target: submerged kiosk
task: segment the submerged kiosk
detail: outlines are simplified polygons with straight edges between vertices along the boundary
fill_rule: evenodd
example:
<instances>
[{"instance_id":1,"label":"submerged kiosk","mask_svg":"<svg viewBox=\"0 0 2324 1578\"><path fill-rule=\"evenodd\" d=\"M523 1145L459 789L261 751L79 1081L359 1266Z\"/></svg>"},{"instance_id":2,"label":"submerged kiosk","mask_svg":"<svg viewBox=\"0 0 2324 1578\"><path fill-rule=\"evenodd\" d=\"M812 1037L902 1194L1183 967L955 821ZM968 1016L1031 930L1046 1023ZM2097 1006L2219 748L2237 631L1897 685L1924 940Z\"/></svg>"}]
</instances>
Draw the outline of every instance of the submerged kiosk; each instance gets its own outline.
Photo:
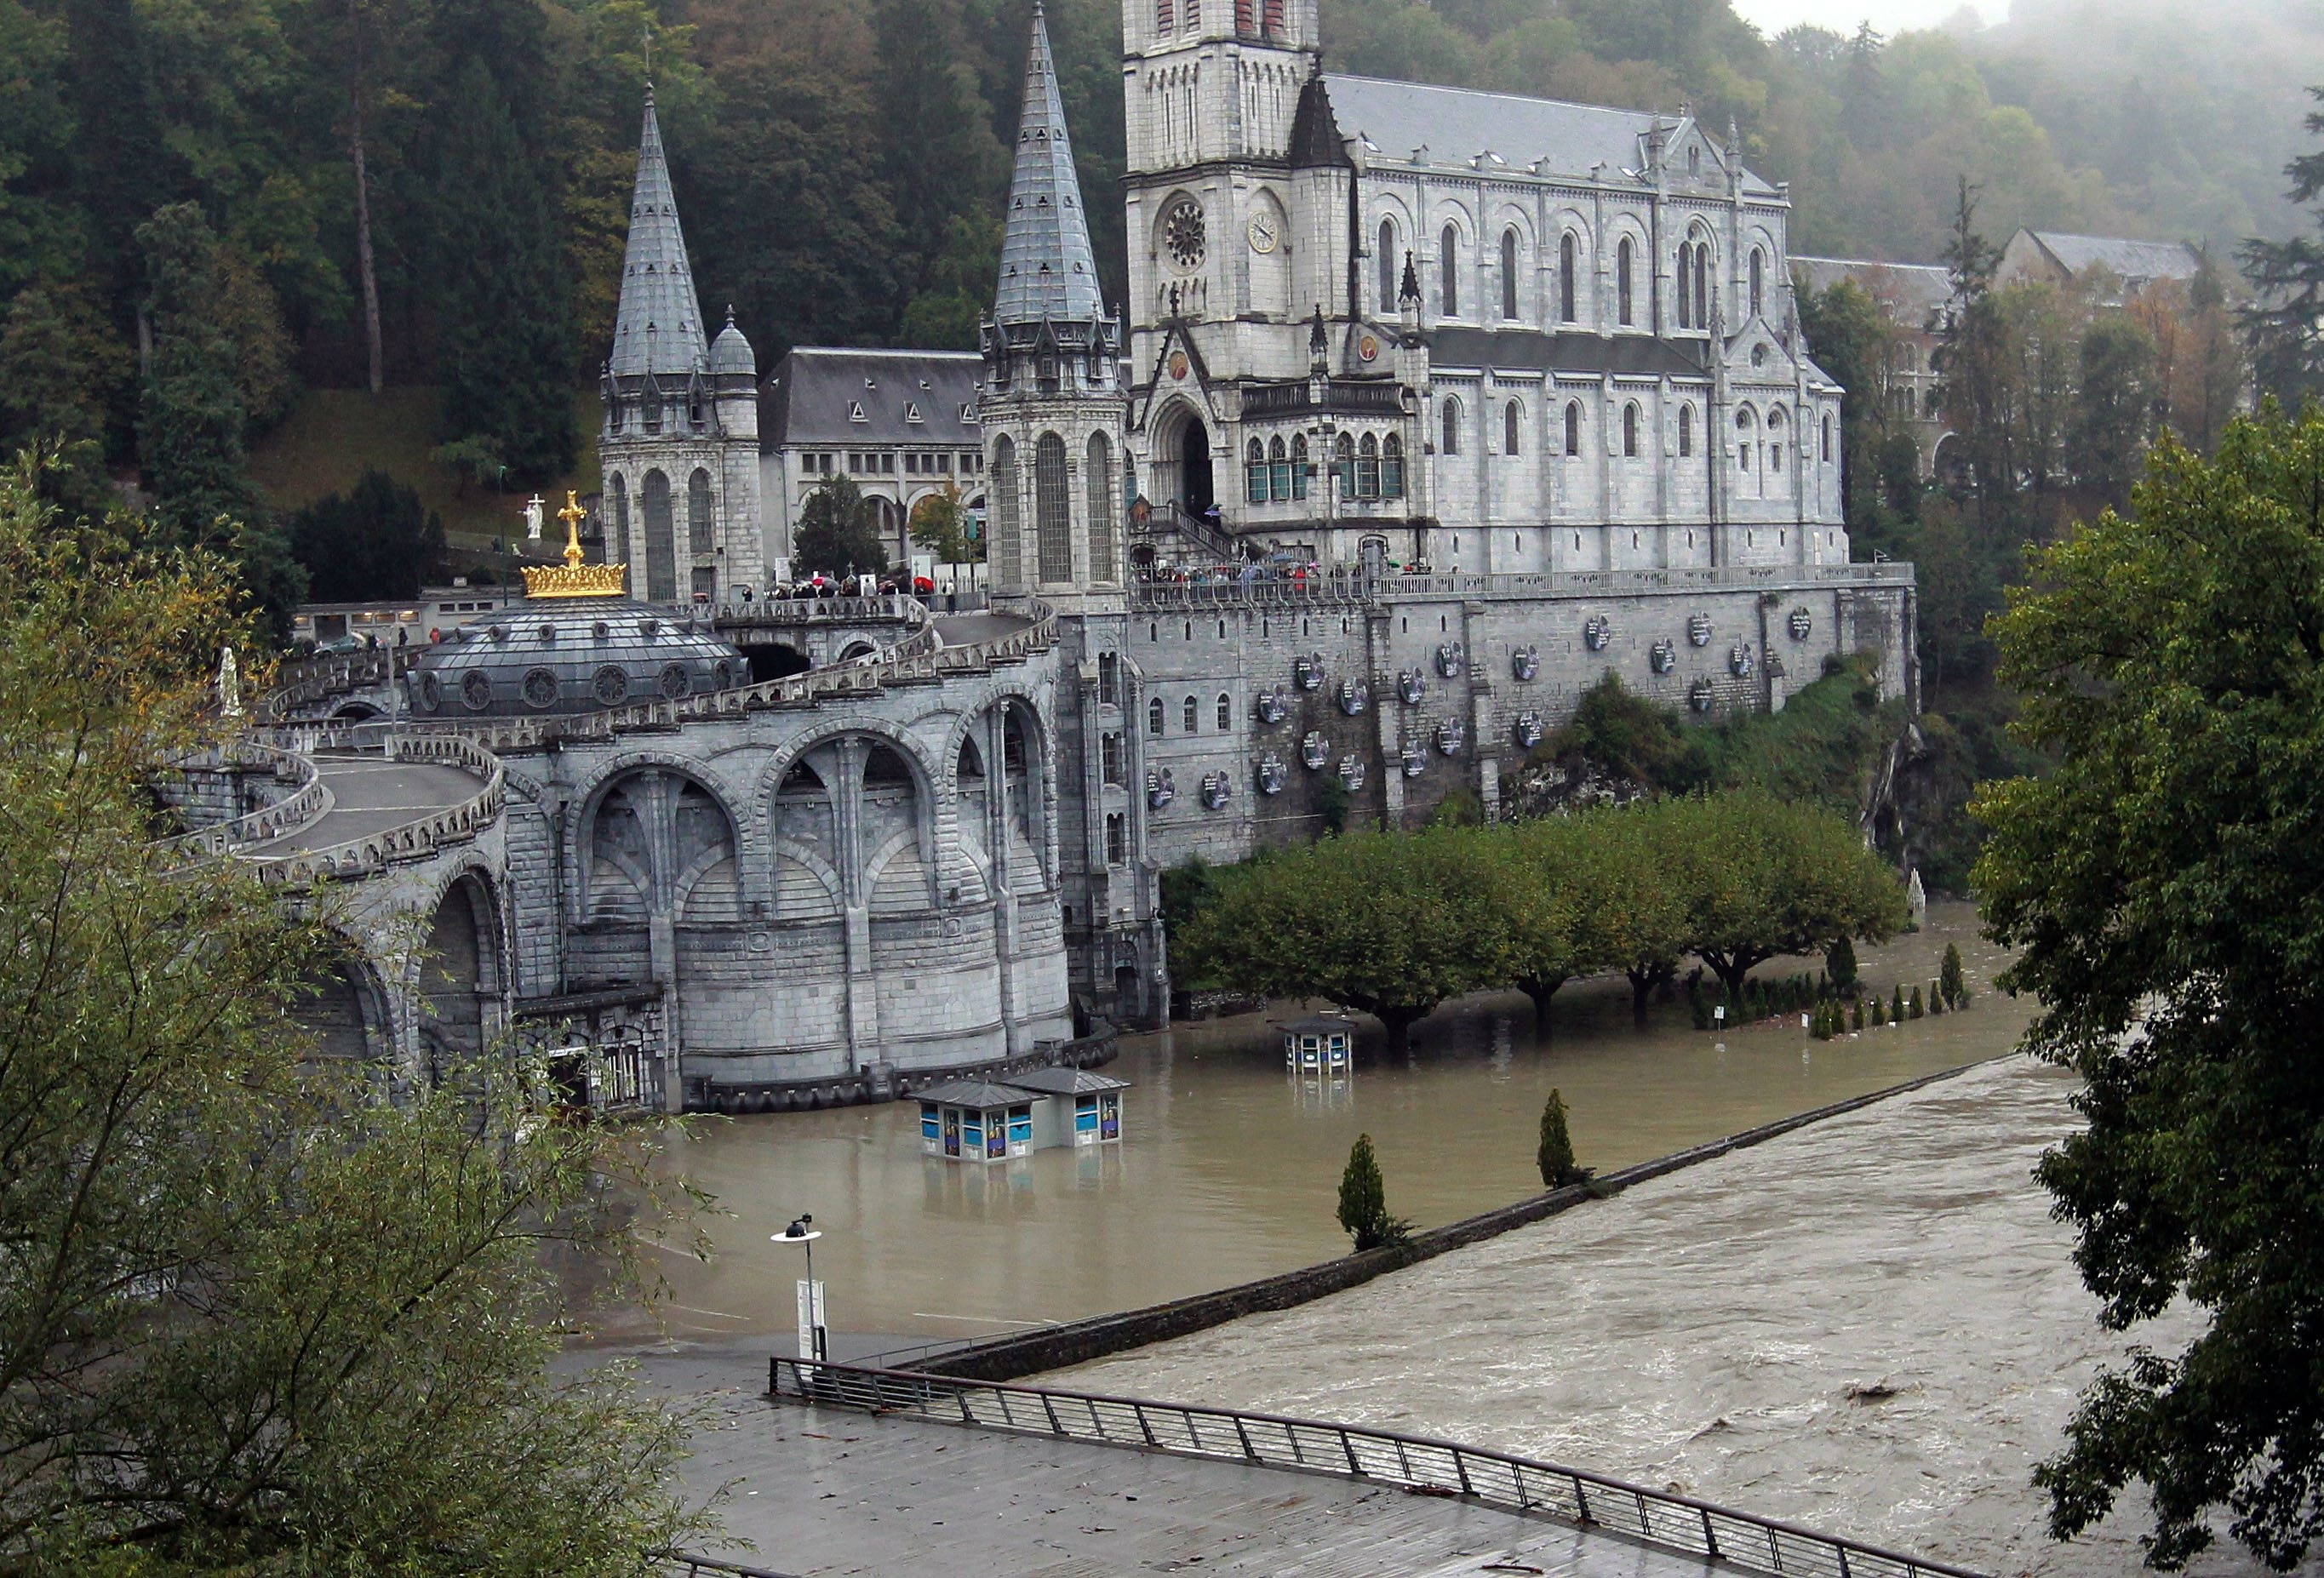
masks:
<instances>
[{"instance_id":1,"label":"submerged kiosk","mask_svg":"<svg viewBox=\"0 0 2324 1578\"><path fill-rule=\"evenodd\" d=\"M1034 1149L1120 1143L1121 1136L1121 1093L1130 1087L1129 1082L1082 1069L1053 1066L995 1079L958 1079L934 1085L920 1092L922 1150L952 1160L988 1162L1025 1156Z\"/></svg>"}]
</instances>

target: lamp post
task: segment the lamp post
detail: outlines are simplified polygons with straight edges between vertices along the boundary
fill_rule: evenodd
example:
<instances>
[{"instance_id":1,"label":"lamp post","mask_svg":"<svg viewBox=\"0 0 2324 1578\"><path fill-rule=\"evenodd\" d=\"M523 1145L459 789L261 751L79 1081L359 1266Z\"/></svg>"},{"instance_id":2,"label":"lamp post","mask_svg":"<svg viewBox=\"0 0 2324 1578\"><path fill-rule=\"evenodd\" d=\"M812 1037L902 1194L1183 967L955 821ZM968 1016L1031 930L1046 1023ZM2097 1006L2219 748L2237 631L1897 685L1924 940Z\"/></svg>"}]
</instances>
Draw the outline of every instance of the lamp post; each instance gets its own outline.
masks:
<instances>
[{"instance_id":1,"label":"lamp post","mask_svg":"<svg viewBox=\"0 0 2324 1578\"><path fill-rule=\"evenodd\" d=\"M821 1285L815 1280L812 1267L812 1242L822 1236L820 1230L812 1229L812 1213L803 1213L780 1233L770 1236L773 1243L798 1245L805 1250L807 1276L798 1283L798 1322L799 1358L822 1362L827 1359L827 1332L825 1324Z\"/></svg>"}]
</instances>

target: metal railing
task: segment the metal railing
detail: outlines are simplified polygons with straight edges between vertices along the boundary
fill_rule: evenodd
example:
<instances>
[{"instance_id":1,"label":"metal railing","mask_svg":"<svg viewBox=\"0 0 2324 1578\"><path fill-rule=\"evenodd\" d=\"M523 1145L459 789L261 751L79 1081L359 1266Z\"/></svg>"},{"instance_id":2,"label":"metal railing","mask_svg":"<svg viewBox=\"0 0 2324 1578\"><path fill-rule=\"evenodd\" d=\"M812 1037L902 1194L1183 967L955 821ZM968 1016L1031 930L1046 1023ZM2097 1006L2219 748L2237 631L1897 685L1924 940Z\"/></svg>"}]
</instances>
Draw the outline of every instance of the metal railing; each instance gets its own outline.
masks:
<instances>
[{"instance_id":1,"label":"metal railing","mask_svg":"<svg viewBox=\"0 0 2324 1578\"><path fill-rule=\"evenodd\" d=\"M917 1416L936 1421L1381 1482L1431 1495L1452 1495L1520 1515L1547 1518L1723 1562L1738 1570L1808 1578L1977 1578L1967 1571L1582 1471L1422 1436L1215 1407L1172 1404L777 1357L770 1361L770 1393L813 1404Z\"/></svg>"}]
</instances>

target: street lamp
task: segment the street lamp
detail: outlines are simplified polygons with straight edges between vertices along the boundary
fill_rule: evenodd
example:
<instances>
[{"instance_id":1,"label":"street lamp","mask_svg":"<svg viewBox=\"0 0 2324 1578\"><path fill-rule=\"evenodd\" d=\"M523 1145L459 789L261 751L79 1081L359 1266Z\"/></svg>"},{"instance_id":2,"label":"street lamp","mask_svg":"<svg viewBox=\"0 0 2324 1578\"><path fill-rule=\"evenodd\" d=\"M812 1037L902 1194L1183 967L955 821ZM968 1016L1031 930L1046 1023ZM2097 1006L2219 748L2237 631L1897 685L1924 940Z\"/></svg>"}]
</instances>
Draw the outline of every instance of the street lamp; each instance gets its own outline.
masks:
<instances>
[{"instance_id":1,"label":"street lamp","mask_svg":"<svg viewBox=\"0 0 2324 1578\"><path fill-rule=\"evenodd\" d=\"M806 1256L806 1278L799 1282L798 1297L799 1358L821 1362L827 1359L827 1332L825 1323L823 1289L814 1278L812 1267L812 1242L822 1236L820 1230L812 1229L812 1213L803 1213L780 1233L770 1236L770 1242L802 1246Z\"/></svg>"}]
</instances>

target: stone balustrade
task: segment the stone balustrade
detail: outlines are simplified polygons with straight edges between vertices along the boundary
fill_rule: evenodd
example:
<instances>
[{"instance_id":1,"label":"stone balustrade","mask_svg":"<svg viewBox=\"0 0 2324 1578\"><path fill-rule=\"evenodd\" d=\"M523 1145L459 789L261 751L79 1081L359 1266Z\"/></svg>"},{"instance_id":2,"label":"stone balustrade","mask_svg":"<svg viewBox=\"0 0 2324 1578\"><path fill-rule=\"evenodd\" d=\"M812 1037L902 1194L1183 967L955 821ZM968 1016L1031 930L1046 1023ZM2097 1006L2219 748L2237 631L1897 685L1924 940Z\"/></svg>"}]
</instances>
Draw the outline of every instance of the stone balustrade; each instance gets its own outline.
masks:
<instances>
[{"instance_id":1,"label":"stone balustrade","mask_svg":"<svg viewBox=\"0 0 2324 1578\"><path fill-rule=\"evenodd\" d=\"M180 764L180 772L226 771L238 768L262 768L271 771L278 782L297 786L288 796L246 814L166 840L164 846L195 857L214 856L283 836L317 822L328 809L332 799L312 761L302 753L254 740L235 740Z\"/></svg>"},{"instance_id":2,"label":"stone balustrade","mask_svg":"<svg viewBox=\"0 0 2324 1578\"><path fill-rule=\"evenodd\" d=\"M499 759L477 742L454 734L417 734L401 732L386 735L385 746L395 760L438 762L456 766L484 778L483 787L469 798L407 824L319 849L258 860L254 866L263 881L296 884L358 879L384 873L391 866L427 859L447 846L468 842L498 822L504 806L503 770Z\"/></svg>"}]
</instances>

